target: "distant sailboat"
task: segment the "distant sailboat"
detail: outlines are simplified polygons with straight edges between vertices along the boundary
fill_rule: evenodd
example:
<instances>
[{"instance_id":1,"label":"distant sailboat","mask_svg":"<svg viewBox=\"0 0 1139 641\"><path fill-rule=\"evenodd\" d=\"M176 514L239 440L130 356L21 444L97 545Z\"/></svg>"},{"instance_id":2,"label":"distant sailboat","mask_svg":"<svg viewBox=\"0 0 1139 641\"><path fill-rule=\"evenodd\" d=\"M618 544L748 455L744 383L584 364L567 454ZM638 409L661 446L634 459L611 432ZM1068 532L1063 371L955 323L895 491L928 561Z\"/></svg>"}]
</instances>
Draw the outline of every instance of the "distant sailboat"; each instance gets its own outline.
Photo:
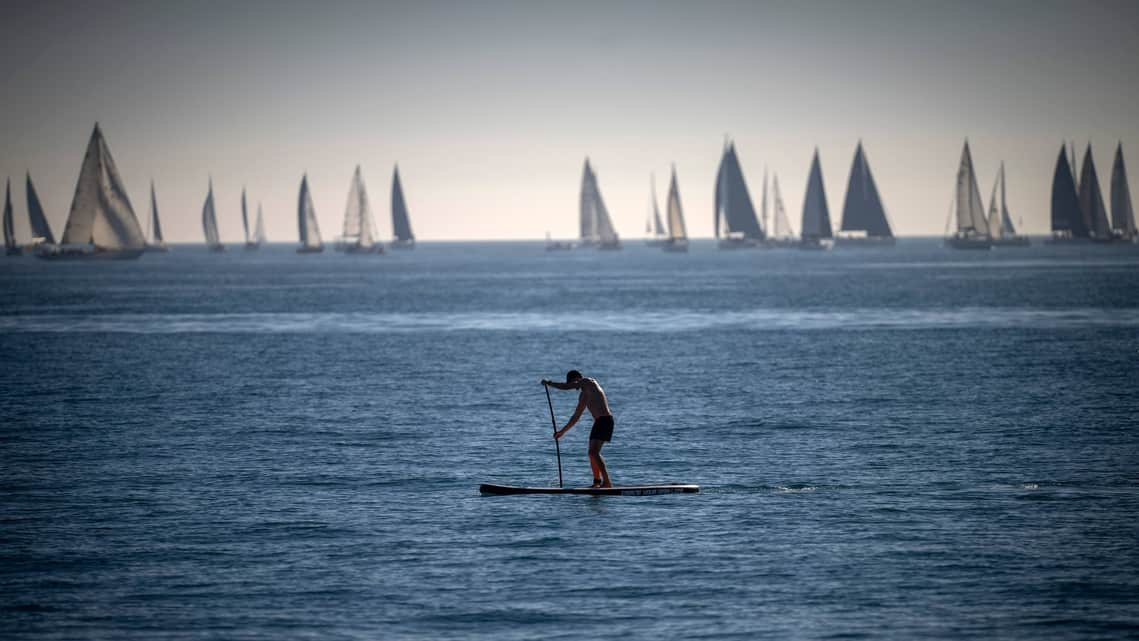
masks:
<instances>
[{"instance_id":1,"label":"distant sailboat","mask_svg":"<svg viewBox=\"0 0 1139 641\"><path fill-rule=\"evenodd\" d=\"M302 179L298 201L298 223L301 246L296 249L297 253L319 253L323 251L323 246L316 217L315 210L307 182L307 173Z\"/></svg>"},{"instance_id":2,"label":"distant sailboat","mask_svg":"<svg viewBox=\"0 0 1139 641\"><path fill-rule=\"evenodd\" d=\"M14 217L10 194L10 179L7 179L6 186L5 201L3 215L3 226L5 249L6 256L22 255L22 249L16 241L14 229Z\"/></svg>"},{"instance_id":3,"label":"distant sailboat","mask_svg":"<svg viewBox=\"0 0 1139 641\"><path fill-rule=\"evenodd\" d=\"M859 247L872 246L894 246L895 239L860 140L856 147L849 176L844 204L840 233L835 241L836 245Z\"/></svg>"},{"instance_id":4,"label":"distant sailboat","mask_svg":"<svg viewBox=\"0 0 1139 641\"><path fill-rule=\"evenodd\" d=\"M547 251L560 251L573 249L573 242L557 241L553 240L550 233L547 230L546 235L546 242L545 247Z\"/></svg>"},{"instance_id":5,"label":"distant sailboat","mask_svg":"<svg viewBox=\"0 0 1139 641\"><path fill-rule=\"evenodd\" d=\"M261 203L259 201L258 205L256 222L255 227L255 236L254 240L258 247L267 242L267 237L263 219Z\"/></svg>"},{"instance_id":6,"label":"distant sailboat","mask_svg":"<svg viewBox=\"0 0 1139 641\"><path fill-rule=\"evenodd\" d=\"M221 243L218 230L212 185L212 179L210 179L207 196L202 208L202 222L207 248L210 252L221 252L225 250L225 246Z\"/></svg>"},{"instance_id":7,"label":"distant sailboat","mask_svg":"<svg viewBox=\"0 0 1139 641\"><path fill-rule=\"evenodd\" d=\"M394 237L390 247L398 249L408 249L415 247L415 238L411 228L408 211L399 175L398 166L393 171L391 202L391 211Z\"/></svg>"},{"instance_id":8,"label":"distant sailboat","mask_svg":"<svg viewBox=\"0 0 1139 641\"><path fill-rule=\"evenodd\" d=\"M992 238L991 242L993 246L1025 247L1030 245L1029 237L1017 234L1008 211L1006 197L1005 170L1002 162L991 194L988 218L988 224ZM997 199L999 189L999 206Z\"/></svg>"},{"instance_id":9,"label":"distant sailboat","mask_svg":"<svg viewBox=\"0 0 1139 641\"><path fill-rule=\"evenodd\" d=\"M778 248L791 248L799 245L799 239L795 235L781 197L777 174L774 174L772 184L773 197L772 201L774 211L772 231L765 242L771 247Z\"/></svg>"},{"instance_id":10,"label":"distant sailboat","mask_svg":"<svg viewBox=\"0 0 1139 641\"><path fill-rule=\"evenodd\" d=\"M67 221L60 245L40 245L36 255L45 259L137 259L145 250L145 238L100 128L96 123L88 144Z\"/></svg>"},{"instance_id":11,"label":"distant sailboat","mask_svg":"<svg viewBox=\"0 0 1139 641\"><path fill-rule=\"evenodd\" d=\"M714 203L714 234L719 241L718 246L722 249L760 247L765 237L765 232L758 222L753 204L749 194L736 151L733 142L728 142L725 146L717 173Z\"/></svg>"},{"instance_id":12,"label":"distant sailboat","mask_svg":"<svg viewBox=\"0 0 1139 641\"><path fill-rule=\"evenodd\" d=\"M614 250L621 249L621 244L599 190L595 174L586 157L583 174L580 196L581 246L586 247L593 246L603 250Z\"/></svg>"},{"instance_id":13,"label":"distant sailboat","mask_svg":"<svg viewBox=\"0 0 1139 641\"><path fill-rule=\"evenodd\" d=\"M800 248L810 250L829 249L833 243L833 236L818 152L816 147L811 165L802 215Z\"/></svg>"},{"instance_id":14,"label":"distant sailboat","mask_svg":"<svg viewBox=\"0 0 1139 641\"><path fill-rule=\"evenodd\" d=\"M668 239L663 245L663 249L668 252L688 252L688 240L676 175L676 170L673 166L667 203L668 233Z\"/></svg>"},{"instance_id":15,"label":"distant sailboat","mask_svg":"<svg viewBox=\"0 0 1139 641\"><path fill-rule=\"evenodd\" d=\"M362 178L361 169L358 164L352 178L346 208L342 235L337 244L335 249L348 253L383 253L382 246L374 242L374 225L371 211L365 187Z\"/></svg>"},{"instance_id":16,"label":"distant sailboat","mask_svg":"<svg viewBox=\"0 0 1139 641\"><path fill-rule=\"evenodd\" d=\"M1112 225L1114 233L1122 239L1134 242L1139 242L1139 238L1130 195L1128 181L1120 142L1117 147L1111 177L1111 203Z\"/></svg>"},{"instance_id":17,"label":"distant sailboat","mask_svg":"<svg viewBox=\"0 0 1139 641\"><path fill-rule=\"evenodd\" d=\"M655 247L661 246L668 241L668 236L661 219L655 191L655 179L650 174L650 207L646 221L646 246Z\"/></svg>"},{"instance_id":18,"label":"distant sailboat","mask_svg":"<svg viewBox=\"0 0 1139 641\"><path fill-rule=\"evenodd\" d=\"M967 140L964 145L956 179L955 201L956 209L956 234L946 239L946 246L958 249L990 249L992 245L988 226L979 190Z\"/></svg>"},{"instance_id":19,"label":"distant sailboat","mask_svg":"<svg viewBox=\"0 0 1139 641\"><path fill-rule=\"evenodd\" d=\"M1081 173L1079 193L1080 205L1084 220L1088 227L1093 242L1110 242L1114 239L1108 219L1106 209L1095 166L1090 142L1086 149Z\"/></svg>"},{"instance_id":20,"label":"distant sailboat","mask_svg":"<svg viewBox=\"0 0 1139 641\"><path fill-rule=\"evenodd\" d=\"M1057 159L1052 182L1051 201L1051 226L1052 236L1048 243L1086 242L1088 238L1088 228L1084 221L1077 189L1067 147L1062 143Z\"/></svg>"},{"instance_id":21,"label":"distant sailboat","mask_svg":"<svg viewBox=\"0 0 1139 641\"><path fill-rule=\"evenodd\" d=\"M159 220L158 209L153 179L150 186L150 214L149 219L151 228L146 236L152 240L147 241L145 249L148 252L167 252L169 250L164 241Z\"/></svg>"},{"instance_id":22,"label":"distant sailboat","mask_svg":"<svg viewBox=\"0 0 1139 641\"><path fill-rule=\"evenodd\" d=\"M31 179L29 172L26 176L26 196L30 227L32 234L32 248L40 244L55 245L55 239Z\"/></svg>"},{"instance_id":23,"label":"distant sailboat","mask_svg":"<svg viewBox=\"0 0 1139 641\"><path fill-rule=\"evenodd\" d=\"M246 191L243 186L241 197L241 206L244 240L244 248L247 250L255 250L259 248L259 242L254 239L251 235L247 208Z\"/></svg>"}]
</instances>

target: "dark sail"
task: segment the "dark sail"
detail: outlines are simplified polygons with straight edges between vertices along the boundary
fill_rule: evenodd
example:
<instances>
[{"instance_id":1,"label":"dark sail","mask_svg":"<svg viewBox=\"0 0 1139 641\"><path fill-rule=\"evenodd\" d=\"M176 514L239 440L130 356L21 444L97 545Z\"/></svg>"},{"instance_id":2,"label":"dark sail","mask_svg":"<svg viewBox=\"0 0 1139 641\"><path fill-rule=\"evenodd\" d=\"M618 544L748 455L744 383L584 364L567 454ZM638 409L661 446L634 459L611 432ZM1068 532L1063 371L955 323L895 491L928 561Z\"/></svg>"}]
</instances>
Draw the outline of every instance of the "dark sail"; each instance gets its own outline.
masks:
<instances>
[{"instance_id":1,"label":"dark sail","mask_svg":"<svg viewBox=\"0 0 1139 641\"><path fill-rule=\"evenodd\" d=\"M397 166L394 171L393 176L391 204L393 227L393 231L396 241L406 243L414 241L414 236L411 229L408 213Z\"/></svg>"},{"instance_id":2,"label":"dark sail","mask_svg":"<svg viewBox=\"0 0 1139 641\"><path fill-rule=\"evenodd\" d=\"M29 174L26 174L26 192L29 220L33 238L37 242L44 242L48 244L54 244L55 240L49 224L44 213L42 206Z\"/></svg>"},{"instance_id":3,"label":"dark sail","mask_svg":"<svg viewBox=\"0 0 1139 641\"><path fill-rule=\"evenodd\" d=\"M1079 201L1084 223L1094 236L1098 238L1106 238L1112 236L1104 201L1100 188L1091 148L1089 144L1085 153L1080 182Z\"/></svg>"},{"instance_id":4,"label":"dark sail","mask_svg":"<svg viewBox=\"0 0 1139 641\"><path fill-rule=\"evenodd\" d=\"M1115 230L1119 231L1126 237L1134 237L1136 230L1136 224L1134 216L1122 151L1121 142L1117 148L1114 160L1111 181L1111 203L1112 225Z\"/></svg>"},{"instance_id":5,"label":"dark sail","mask_svg":"<svg viewBox=\"0 0 1139 641\"><path fill-rule=\"evenodd\" d=\"M714 227L717 238L721 235L720 224L723 219L723 234L739 234L748 239L762 240L766 235L759 223L753 206L733 143L729 143L723 154L718 173L715 192L715 216Z\"/></svg>"},{"instance_id":6,"label":"dark sail","mask_svg":"<svg viewBox=\"0 0 1139 641\"><path fill-rule=\"evenodd\" d=\"M18 246L15 238L13 212L10 195L10 178L6 183L5 201L3 215L3 229L5 248L10 253L16 251Z\"/></svg>"},{"instance_id":7,"label":"dark sail","mask_svg":"<svg viewBox=\"0 0 1139 641\"><path fill-rule=\"evenodd\" d=\"M801 235L802 239L826 239L832 237L832 230L822 177L818 151L816 150L812 161L802 215Z\"/></svg>"},{"instance_id":8,"label":"dark sail","mask_svg":"<svg viewBox=\"0 0 1139 641\"><path fill-rule=\"evenodd\" d=\"M163 245L164 241L159 219L158 209L153 181L151 183L151 204L152 230L153 240L156 245Z\"/></svg>"},{"instance_id":9,"label":"dark sail","mask_svg":"<svg viewBox=\"0 0 1139 641\"><path fill-rule=\"evenodd\" d=\"M868 237L893 237L884 209L860 141L856 149L851 169L844 204L841 231L865 231Z\"/></svg>"},{"instance_id":10,"label":"dark sail","mask_svg":"<svg viewBox=\"0 0 1139 641\"><path fill-rule=\"evenodd\" d=\"M1073 175L1065 147L1062 143L1057 159L1052 184L1051 207L1051 227L1053 232L1070 232L1072 237L1083 238L1088 237L1088 229L1084 222Z\"/></svg>"}]
</instances>

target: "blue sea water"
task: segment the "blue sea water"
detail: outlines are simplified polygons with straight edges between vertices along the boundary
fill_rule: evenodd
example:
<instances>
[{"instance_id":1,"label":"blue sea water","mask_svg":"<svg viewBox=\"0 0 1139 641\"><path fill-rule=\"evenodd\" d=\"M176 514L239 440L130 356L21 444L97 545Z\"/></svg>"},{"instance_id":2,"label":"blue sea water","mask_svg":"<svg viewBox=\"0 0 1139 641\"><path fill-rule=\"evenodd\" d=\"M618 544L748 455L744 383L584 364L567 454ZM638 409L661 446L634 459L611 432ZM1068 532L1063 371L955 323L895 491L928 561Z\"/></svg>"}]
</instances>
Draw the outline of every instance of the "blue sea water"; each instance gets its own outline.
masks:
<instances>
[{"instance_id":1,"label":"blue sea water","mask_svg":"<svg viewBox=\"0 0 1139 641\"><path fill-rule=\"evenodd\" d=\"M7 639L1055 639L1136 638L1139 616L1139 247L1045 246L978 253L947 251L931 240L903 240L893 250L727 251L699 241L683 256L629 244L624 252L546 252L540 243L430 243L384 256L296 255L290 245L213 255L191 245L126 263L47 263L29 258L0 259L0 637ZM598 378L610 396L617 431L605 454L617 483L698 482L701 494L649 497L479 496L479 483L556 484L557 467L542 379L573 367ZM561 448L567 484L588 485L587 422L567 435ZM554 396L559 422L574 408L572 392Z\"/></svg>"}]
</instances>

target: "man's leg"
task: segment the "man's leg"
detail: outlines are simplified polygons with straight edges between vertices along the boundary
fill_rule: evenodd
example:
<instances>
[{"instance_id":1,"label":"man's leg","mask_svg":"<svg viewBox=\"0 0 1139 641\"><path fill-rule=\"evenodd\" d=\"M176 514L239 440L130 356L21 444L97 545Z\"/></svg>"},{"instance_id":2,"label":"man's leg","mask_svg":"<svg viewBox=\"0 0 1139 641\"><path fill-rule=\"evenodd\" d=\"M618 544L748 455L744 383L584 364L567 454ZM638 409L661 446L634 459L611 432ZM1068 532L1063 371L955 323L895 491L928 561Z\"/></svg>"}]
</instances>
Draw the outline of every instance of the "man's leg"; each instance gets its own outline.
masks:
<instances>
[{"instance_id":1,"label":"man's leg","mask_svg":"<svg viewBox=\"0 0 1139 641\"><path fill-rule=\"evenodd\" d=\"M612 487L605 462L601 455L601 450L605 442L599 439L591 439L589 443L589 451L591 466L594 470L594 478L602 478L602 487Z\"/></svg>"}]
</instances>

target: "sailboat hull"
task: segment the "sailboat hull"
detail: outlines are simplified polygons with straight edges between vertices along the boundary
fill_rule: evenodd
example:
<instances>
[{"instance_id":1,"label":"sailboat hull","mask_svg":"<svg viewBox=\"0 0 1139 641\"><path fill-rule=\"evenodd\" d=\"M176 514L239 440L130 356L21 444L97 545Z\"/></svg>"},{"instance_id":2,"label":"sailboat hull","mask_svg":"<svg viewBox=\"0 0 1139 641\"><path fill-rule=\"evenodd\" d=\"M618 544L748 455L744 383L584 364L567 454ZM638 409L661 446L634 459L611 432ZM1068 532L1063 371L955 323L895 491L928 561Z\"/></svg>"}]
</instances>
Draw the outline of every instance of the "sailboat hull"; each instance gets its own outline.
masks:
<instances>
[{"instance_id":1,"label":"sailboat hull","mask_svg":"<svg viewBox=\"0 0 1139 641\"><path fill-rule=\"evenodd\" d=\"M346 245L340 250L347 254L384 254L384 249L381 245L377 244L369 246L363 246L356 244L349 244L351 245Z\"/></svg>"},{"instance_id":2,"label":"sailboat hull","mask_svg":"<svg viewBox=\"0 0 1139 641\"><path fill-rule=\"evenodd\" d=\"M43 247L36 252L36 257L45 260L132 260L137 259L145 252L145 248L137 248L114 250L109 250L91 246L52 246L50 247Z\"/></svg>"},{"instance_id":3,"label":"sailboat hull","mask_svg":"<svg viewBox=\"0 0 1139 641\"><path fill-rule=\"evenodd\" d=\"M718 242L718 248L727 250L738 249L751 249L762 247L762 242L756 239L743 237L739 238L731 237L723 238Z\"/></svg>"},{"instance_id":4,"label":"sailboat hull","mask_svg":"<svg viewBox=\"0 0 1139 641\"><path fill-rule=\"evenodd\" d=\"M1001 237L1002 238L992 240L992 246L997 247L1027 247L1031 245L1030 239L1026 236L1021 236L1017 236Z\"/></svg>"},{"instance_id":5,"label":"sailboat hull","mask_svg":"<svg viewBox=\"0 0 1139 641\"><path fill-rule=\"evenodd\" d=\"M798 248L802 250L813 251L821 251L830 250L833 246L833 242L831 239L823 238L804 238L799 241Z\"/></svg>"},{"instance_id":6,"label":"sailboat hull","mask_svg":"<svg viewBox=\"0 0 1139 641\"><path fill-rule=\"evenodd\" d=\"M665 243L661 248L667 253L688 253L688 244L687 240L679 240L677 241L670 241Z\"/></svg>"},{"instance_id":7,"label":"sailboat hull","mask_svg":"<svg viewBox=\"0 0 1139 641\"><path fill-rule=\"evenodd\" d=\"M622 248L620 241L610 241L608 242L599 242L597 245L597 249L602 250L606 250L610 251L615 250L621 250Z\"/></svg>"},{"instance_id":8,"label":"sailboat hull","mask_svg":"<svg viewBox=\"0 0 1139 641\"><path fill-rule=\"evenodd\" d=\"M390 243L389 247L393 249L414 249L415 245L415 240L394 240Z\"/></svg>"},{"instance_id":9,"label":"sailboat hull","mask_svg":"<svg viewBox=\"0 0 1139 641\"><path fill-rule=\"evenodd\" d=\"M20 247L10 247L5 249L5 256L18 256L23 254L23 249Z\"/></svg>"},{"instance_id":10,"label":"sailboat hull","mask_svg":"<svg viewBox=\"0 0 1139 641\"><path fill-rule=\"evenodd\" d=\"M839 236L835 238L834 243L836 247L857 248L892 247L896 245L896 240L893 236L888 237L878 236Z\"/></svg>"},{"instance_id":11,"label":"sailboat hull","mask_svg":"<svg viewBox=\"0 0 1139 641\"><path fill-rule=\"evenodd\" d=\"M945 246L953 249L974 250L989 250L992 246L992 240L987 237L956 236L945 239Z\"/></svg>"}]
</instances>

